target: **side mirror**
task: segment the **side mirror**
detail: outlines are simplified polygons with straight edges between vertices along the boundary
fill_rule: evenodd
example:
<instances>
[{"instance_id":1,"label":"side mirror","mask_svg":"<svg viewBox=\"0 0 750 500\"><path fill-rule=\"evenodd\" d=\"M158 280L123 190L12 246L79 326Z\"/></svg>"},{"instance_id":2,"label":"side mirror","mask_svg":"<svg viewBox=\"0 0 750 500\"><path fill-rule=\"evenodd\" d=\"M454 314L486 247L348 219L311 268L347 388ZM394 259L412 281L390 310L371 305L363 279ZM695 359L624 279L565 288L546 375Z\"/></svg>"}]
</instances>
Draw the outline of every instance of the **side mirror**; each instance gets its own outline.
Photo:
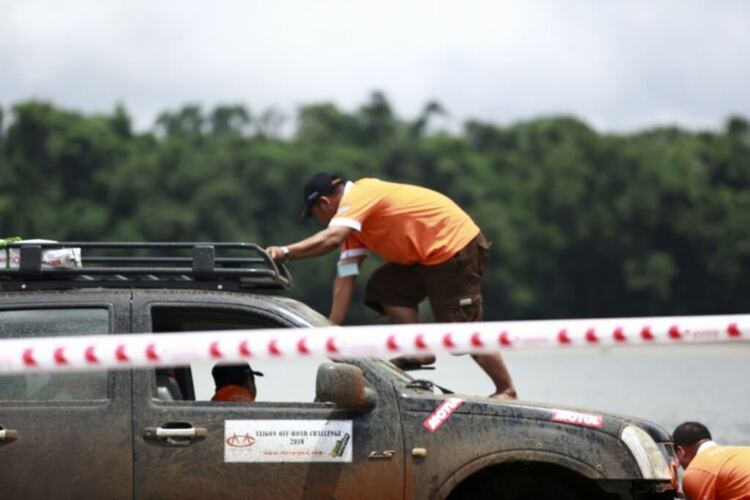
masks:
<instances>
[{"instance_id":1,"label":"side mirror","mask_svg":"<svg viewBox=\"0 0 750 500\"><path fill-rule=\"evenodd\" d=\"M355 410L364 411L370 410L375 406L377 399L377 393L365 386L364 376L360 368L350 364L325 362L318 367L316 382L316 402L331 402L338 407Z\"/></svg>"}]
</instances>

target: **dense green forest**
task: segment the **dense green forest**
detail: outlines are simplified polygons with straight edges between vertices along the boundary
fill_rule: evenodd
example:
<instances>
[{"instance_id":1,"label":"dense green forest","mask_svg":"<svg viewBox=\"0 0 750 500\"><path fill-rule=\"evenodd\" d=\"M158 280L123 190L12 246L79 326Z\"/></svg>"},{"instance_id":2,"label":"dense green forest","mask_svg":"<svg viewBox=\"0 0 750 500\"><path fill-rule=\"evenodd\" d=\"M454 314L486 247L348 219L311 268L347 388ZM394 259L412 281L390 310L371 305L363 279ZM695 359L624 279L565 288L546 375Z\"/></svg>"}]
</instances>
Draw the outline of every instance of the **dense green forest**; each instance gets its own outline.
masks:
<instances>
[{"instance_id":1,"label":"dense green forest","mask_svg":"<svg viewBox=\"0 0 750 500\"><path fill-rule=\"evenodd\" d=\"M491 266L485 282L486 319L517 319L747 312L750 307L750 125L743 117L730 117L721 130L695 132L673 127L651 129L629 134L601 134L574 117L551 117L504 125L468 120L459 131L442 131L434 125L444 111L439 104L431 101L417 117L400 118L382 93L374 93L355 111L345 111L330 103L300 106L293 130L281 134L282 117L272 110L257 113L242 105L220 106L208 111L196 105L162 113L148 133L135 132L127 111L121 107L106 115L84 115L41 102L24 102L0 112L0 235L72 240L117 241L251 241L264 245L289 243L319 229L313 221L300 223L301 183L316 170L330 170L351 179L369 176L427 186L447 194L471 214L494 244ZM296 282L290 293L327 315L336 255L289 265ZM352 307L349 323L375 320L361 307ZM363 267L365 276L377 266L374 258Z\"/></svg>"}]
</instances>

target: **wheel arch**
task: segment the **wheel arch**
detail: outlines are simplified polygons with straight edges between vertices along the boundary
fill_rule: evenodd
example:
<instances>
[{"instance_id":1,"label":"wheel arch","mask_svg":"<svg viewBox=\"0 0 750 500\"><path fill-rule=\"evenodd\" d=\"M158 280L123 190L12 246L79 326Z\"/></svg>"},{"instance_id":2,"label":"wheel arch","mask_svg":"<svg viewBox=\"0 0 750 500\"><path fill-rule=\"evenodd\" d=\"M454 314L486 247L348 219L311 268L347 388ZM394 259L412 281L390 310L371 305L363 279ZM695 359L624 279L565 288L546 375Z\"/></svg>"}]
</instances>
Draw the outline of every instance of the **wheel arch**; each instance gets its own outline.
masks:
<instances>
[{"instance_id":1,"label":"wheel arch","mask_svg":"<svg viewBox=\"0 0 750 500\"><path fill-rule=\"evenodd\" d=\"M541 450L509 450L483 456L465 464L448 477L438 489L438 498L447 498L458 486L487 469L521 463L530 463L540 466L546 466L579 476L583 479L594 481L604 478L602 474L593 467L586 463L558 453Z\"/></svg>"}]
</instances>

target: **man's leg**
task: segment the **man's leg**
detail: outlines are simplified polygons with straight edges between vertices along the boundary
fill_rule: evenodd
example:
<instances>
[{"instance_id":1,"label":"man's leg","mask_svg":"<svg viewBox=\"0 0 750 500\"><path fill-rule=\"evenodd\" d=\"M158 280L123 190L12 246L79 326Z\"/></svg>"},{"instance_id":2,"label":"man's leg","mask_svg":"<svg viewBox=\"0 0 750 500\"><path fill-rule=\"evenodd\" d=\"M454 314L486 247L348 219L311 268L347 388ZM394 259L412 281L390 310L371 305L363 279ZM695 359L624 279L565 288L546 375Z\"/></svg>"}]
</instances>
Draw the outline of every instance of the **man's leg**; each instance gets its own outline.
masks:
<instances>
[{"instance_id":1,"label":"man's leg","mask_svg":"<svg viewBox=\"0 0 750 500\"><path fill-rule=\"evenodd\" d=\"M406 324L419 323L420 321L418 310L410 307L382 304L381 306L386 315L396 324Z\"/></svg>"},{"instance_id":2,"label":"man's leg","mask_svg":"<svg viewBox=\"0 0 750 500\"><path fill-rule=\"evenodd\" d=\"M380 313L387 315L394 323L401 324L420 323L418 305L426 296L426 292L419 275L413 266L408 266L386 263L374 271L367 284L365 295L365 304ZM431 355L425 356L401 357L390 360L397 366L403 368L410 366L433 363L436 358Z\"/></svg>"},{"instance_id":3,"label":"man's leg","mask_svg":"<svg viewBox=\"0 0 750 500\"><path fill-rule=\"evenodd\" d=\"M506 366L500 354L483 354L481 355L472 355L472 357L481 368L488 375L495 385L496 390L490 397L517 399L517 394L512 379Z\"/></svg>"},{"instance_id":4,"label":"man's leg","mask_svg":"<svg viewBox=\"0 0 750 500\"><path fill-rule=\"evenodd\" d=\"M497 391L490 397L511 398L516 398L516 392L508 370L504 363L500 354L486 354L484 355L472 355L473 358L494 383ZM420 322L418 311L410 307L398 306L394 306L383 304L382 307L384 311L394 323L401 324L412 324ZM435 355L427 355L423 356L414 356L394 358L391 361L398 366L403 368L408 363L413 363L425 365L435 362Z\"/></svg>"},{"instance_id":5,"label":"man's leg","mask_svg":"<svg viewBox=\"0 0 750 500\"><path fill-rule=\"evenodd\" d=\"M452 259L445 263L429 268L421 268L433 312L437 322L477 322L483 319L483 308L481 290L481 281L489 256L489 245L481 234ZM489 377L495 386L495 391L490 397L509 398L515 399L517 395L512 379L500 353L471 355L473 359Z\"/></svg>"},{"instance_id":6,"label":"man's leg","mask_svg":"<svg viewBox=\"0 0 750 500\"><path fill-rule=\"evenodd\" d=\"M420 322L418 310L410 307L382 304L381 307L388 317L396 324L412 324ZM433 363L435 360L435 355L428 355L418 356L413 356L394 358L390 361L402 368L408 364L417 364L424 365Z\"/></svg>"}]
</instances>

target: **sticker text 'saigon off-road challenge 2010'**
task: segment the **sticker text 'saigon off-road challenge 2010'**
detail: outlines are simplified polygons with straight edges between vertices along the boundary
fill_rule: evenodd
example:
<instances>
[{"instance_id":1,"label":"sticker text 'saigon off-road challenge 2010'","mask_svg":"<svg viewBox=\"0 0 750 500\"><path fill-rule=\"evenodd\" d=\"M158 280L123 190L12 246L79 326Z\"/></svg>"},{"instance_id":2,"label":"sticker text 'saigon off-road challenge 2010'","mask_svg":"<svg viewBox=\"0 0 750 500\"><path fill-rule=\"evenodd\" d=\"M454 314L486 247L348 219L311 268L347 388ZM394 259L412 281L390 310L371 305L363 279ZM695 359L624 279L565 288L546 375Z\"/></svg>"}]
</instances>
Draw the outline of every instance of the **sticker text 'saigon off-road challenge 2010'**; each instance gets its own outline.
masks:
<instances>
[{"instance_id":1,"label":"sticker text 'saigon off-road challenge 2010'","mask_svg":"<svg viewBox=\"0 0 750 500\"><path fill-rule=\"evenodd\" d=\"M351 420L226 420L225 425L224 452L224 462L352 462L353 437Z\"/></svg>"}]
</instances>

